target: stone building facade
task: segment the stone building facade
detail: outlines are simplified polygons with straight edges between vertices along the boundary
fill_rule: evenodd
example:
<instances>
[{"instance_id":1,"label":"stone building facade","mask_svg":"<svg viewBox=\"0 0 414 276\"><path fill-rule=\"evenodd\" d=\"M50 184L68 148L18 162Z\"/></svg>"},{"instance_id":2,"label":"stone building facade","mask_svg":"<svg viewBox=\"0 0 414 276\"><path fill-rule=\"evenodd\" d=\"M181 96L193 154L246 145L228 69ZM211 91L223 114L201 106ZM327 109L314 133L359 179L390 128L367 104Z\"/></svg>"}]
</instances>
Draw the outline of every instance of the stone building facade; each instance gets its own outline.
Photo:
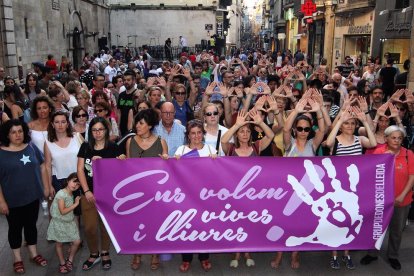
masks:
<instances>
[{"instance_id":1,"label":"stone building facade","mask_svg":"<svg viewBox=\"0 0 414 276\"><path fill-rule=\"evenodd\" d=\"M59 64L62 55L68 56L76 68L80 65L86 52L93 53L98 51L98 39L107 37L109 32L109 8L104 0L46 0L42 1L34 0L0 0L0 44L0 65L5 67L7 73L20 79L32 68L31 63L35 61L45 62L48 54L53 54Z\"/></svg>"}]
</instances>

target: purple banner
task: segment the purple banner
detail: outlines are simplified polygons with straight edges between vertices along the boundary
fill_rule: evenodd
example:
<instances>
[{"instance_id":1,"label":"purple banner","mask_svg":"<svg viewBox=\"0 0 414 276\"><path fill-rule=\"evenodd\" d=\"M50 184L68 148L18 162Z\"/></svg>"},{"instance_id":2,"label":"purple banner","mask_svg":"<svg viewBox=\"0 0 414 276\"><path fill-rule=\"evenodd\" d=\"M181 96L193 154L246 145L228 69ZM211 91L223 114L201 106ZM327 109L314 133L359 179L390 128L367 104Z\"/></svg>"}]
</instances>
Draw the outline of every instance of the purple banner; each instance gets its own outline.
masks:
<instances>
[{"instance_id":1,"label":"purple banner","mask_svg":"<svg viewBox=\"0 0 414 276\"><path fill-rule=\"evenodd\" d=\"M105 159L94 161L94 193L100 215L107 228L117 252L126 254L139 253L232 252L314 250L348 249L353 250L380 248L393 211L394 195L394 158L390 155L363 155L348 157L281 158L238 158L234 157L212 158L188 158L163 160L158 158L131 159L127 160Z\"/></svg>"}]
</instances>

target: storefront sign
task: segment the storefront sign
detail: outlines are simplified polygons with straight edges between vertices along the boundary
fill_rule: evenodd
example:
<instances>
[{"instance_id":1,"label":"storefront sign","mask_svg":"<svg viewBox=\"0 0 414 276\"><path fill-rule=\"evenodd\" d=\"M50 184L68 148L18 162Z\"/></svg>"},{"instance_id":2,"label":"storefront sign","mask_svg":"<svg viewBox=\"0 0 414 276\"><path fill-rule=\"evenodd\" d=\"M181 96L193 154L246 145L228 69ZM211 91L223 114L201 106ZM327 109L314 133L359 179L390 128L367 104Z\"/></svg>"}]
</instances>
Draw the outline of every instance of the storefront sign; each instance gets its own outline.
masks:
<instances>
[{"instance_id":1,"label":"storefront sign","mask_svg":"<svg viewBox=\"0 0 414 276\"><path fill-rule=\"evenodd\" d=\"M411 28L411 23L407 22L397 23L392 22L394 21L389 21L386 28L385 27L385 31L389 31L392 32L396 31L400 33L400 32L405 31L409 31Z\"/></svg>"},{"instance_id":2,"label":"storefront sign","mask_svg":"<svg viewBox=\"0 0 414 276\"><path fill-rule=\"evenodd\" d=\"M336 21L336 27L341 27L352 26L356 25L354 23L354 17L339 17Z\"/></svg>"},{"instance_id":3,"label":"storefront sign","mask_svg":"<svg viewBox=\"0 0 414 276\"><path fill-rule=\"evenodd\" d=\"M235 157L203 158L199 157L163 160L159 158L132 158L127 160L101 159L93 162L94 194L98 210L118 253L128 254L139 253L145 254L197 252L232 252L326 250L358 250L380 248L393 211L394 199L394 157L390 154L337 157L289 158L239 158Z\"/></svg>"},{"instance_id":4,"label":"storefront sign","mask_svg":"<svg viewBox=\"0 0 414 276\"><path fill-rule=\"evenodd\" d=\"M350 26L348 30L348 34L368 34L372 32L372 26L368 24L367 25L359 26Z\"/></svg>"}]
</instances>

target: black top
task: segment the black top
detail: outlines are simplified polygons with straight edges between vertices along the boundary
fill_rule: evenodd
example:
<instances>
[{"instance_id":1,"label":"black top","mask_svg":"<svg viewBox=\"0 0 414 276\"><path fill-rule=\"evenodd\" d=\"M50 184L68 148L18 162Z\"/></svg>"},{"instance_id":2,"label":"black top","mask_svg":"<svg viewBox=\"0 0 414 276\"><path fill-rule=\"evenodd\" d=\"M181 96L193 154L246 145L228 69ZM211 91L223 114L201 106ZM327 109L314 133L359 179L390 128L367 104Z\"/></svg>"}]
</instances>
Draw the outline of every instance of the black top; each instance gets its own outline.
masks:
<instances>
[{"instance_id":1,"label":"black top","mask_svg":"<svg viewBox=\"0 0 414 276\"><path fill-rule=\"evenodd\" d=\"M103 158L114 158L118 157L121 153L120 149L119 149L118 145L112 142L108 142L108 146L104 149L100 150L91 149L88 143L86 142L81 145L79 152L77 156L84 159L84 171L88 185L88 189L93 192L93 182L92 159L93 156L99 156Z\"/></svg>"}]
</instances>

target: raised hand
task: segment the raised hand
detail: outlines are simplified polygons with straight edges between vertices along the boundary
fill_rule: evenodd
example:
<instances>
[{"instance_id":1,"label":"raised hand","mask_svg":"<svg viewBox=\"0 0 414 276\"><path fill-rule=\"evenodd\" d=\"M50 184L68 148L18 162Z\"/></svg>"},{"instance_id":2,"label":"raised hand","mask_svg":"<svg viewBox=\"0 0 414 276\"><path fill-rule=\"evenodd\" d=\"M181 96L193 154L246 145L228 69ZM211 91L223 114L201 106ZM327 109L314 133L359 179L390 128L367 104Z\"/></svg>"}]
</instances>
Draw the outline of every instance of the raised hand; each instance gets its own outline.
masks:
<instances>
[{"instance_id":1,"label":"raised hand","mask_svg":"<svg viewBox=\"0 0 414 276\"><path fill-rule=\"evenodd\" d=\"M250 114L243 110L242 110L240 111L239 111L237 116L235 126L236 124L239 128L240 127L248 123L248 121L246 120L249 115Z\"/></svg>"},{"instance_id":2,"label":"raised hand","mask_svg":"<svg viewBox=\"0 0 414 276\"><path fill-rule=\"evenodd\" d=\"M311 110L307 112L316 112L320 110L321 105L317 102L315 101L311 98L308 99L308 104L310 105L311 109Z\"/></svg>"},{"instance_id":3,"label":"raised hand","mask_svg":"<svg viewBox=\"0 0 414 276\"><path fill-rule=\"evenodd\" d=\"M358 106L359 106L361 110L365 113L369 111L368 106L368 104L365 97L362 96L358 96L357 99Z\"/></svg>"},{"instance_id":4,"label":"raised hand","mask_svg":"<svg viewBox=\"0 0 414 276\"><path fill-rule=\"evenodd\" d=\"M275 112L279 110L278 107L277 103L276 98L272 96L268 96L267 99L268 105L269 103L269 107L266 111L267 113L268 111L268 113L272 111Z\"/></svg>"},{"instance_id":5,"label":"raised hand","mask_svg":"<svg viewBox=\"0 0 414 276\"><path fill-rule=\"evenodd\" d=\"M349 107L343 111L340 116L340 119L338 119L342 122L348 121L350 119L354 118L352 114L352 107Z\"/></svg>"},{"instance_id":6,"label":"raised hand","mask_svg":"<svg viewBox=\"0 0 414 276\"><path fill-rule=\"evenodd\" d=\"M234 89L233 87L234 91L236 94L238 98L242 98L244 96L243 93L243 89L239 87L234 87Z\"/></svg>"},{"instance_id":7,"label":"raised hand","mask_svg":"<svg viewBox=\"0 0 414 276\"><path fill-rule=\"evenodd\" d=\"M164 78L165 77L158 77L156 78L157 84L157 85L161 87L165 87L166 86L166 82Z\"/></svg>"},{"instance_id":8,"label":"raised hand","mask_svg":"<svg viewBox=\"0 0 414 276\"><path fill-rule=\"evenodd\" d=\"M258 125L263 122L263 120L260 113L254 108L250 110L248 114L253 121L254 124Z\"/></svg>"},{"instance_id":9,"label":"raised hand","mask_svg":"<svg viewBox=\"0 0 414 276\"><path fill-rule=\"evenodd\" d=\"M262 82L261 81L260 86L261 86L263 90L263 94L268 95L272 94L271 93L271 89L270 88L266 83Z\"/></svg>"},{"instance_id":10,"label":"raised hand","mask_svg":"<svg viewBox=\"0 0 414 276\"><path fill-rule=\"evenodd\" d=\"M407 89L405 89L405 96L406 98L405 103L409 104L414 103L414 96L412 92Z\"/></svg>"},{"instance_id":11,"label":"raised hand","mask_svg":"<svg viewBox=\"0 0 414 276\"><path fill-rule=\"evenodd\" d=\"M365 112L362 112L360 108L356 106L354 106L352 107L353 117L357 118L361 123L366 122L366 117L364 113Z\"/></svg>"},{"instance_id":12,"label":"raised hand","mask_svg":"<svg viewBox=\"0 0 414 276\"><path fill-rule=\"evenodd\" d=\"M389 118L397 118L399 115L399 111L396 106L390 103L389 106L390 111L390 115Z\"/></svg>"},{"instance_id":13,"label":"raised hand","mask_svg":"<svg viewBox=\"0 0 414 276\"><path fill-rule=\"evenodd\" d=\"M306 99L302 99L300 100L299 100L295 107L295 111L298 113L302 113L306 112L305 109L306 106L308 102Z\"/></svg>"},{"instance_id":14,"label":"raised hand","mask_svg":"<svg viewBox=\"0 0 414 276\"><path fill-rule=\"evenodd\" d=\"M188 79L191 79L191 73L190 69L186 68L182 68L183 75Z\"/></svg>"},{"instance_id":15,"label":"raised hand","mask_svg":"<svg viewBox=\"0 0 414 276\"><path fill-rule=\"evenodd\" d=\"M206 88L205 90L205 94L209 96L211 96L214 92L215 87L216 89L217 84L216 82L210 82Z\"/></svg>"},{"instance_id":16,"label":"raised hand","mask_svg":"<svg viewBox=\"0 0 414 276\"><path fill-rule=\"evenodd\" d=\"M156 78L154 77L149 77L146 83L146 87L150 87L155 85Z\"/></svg>"},{"instance_id":17,"label":"raised hand","mask_svg":"<svg viewBox=\"0 0 414 276\"><path fill-rule=\"evenodd\" d=\"M264 96L260 96L262 97L258 98L256 102L254 107L256 108L254 109L260 110L264 110L264 106L266 102L266 97Z\"/></svg>"},{"instance_id":18,"label":"raised hand","mask_svg":"<svg viewBox=\"0 0 414 276\"><path fill-rule=\"evenodd\" d=\"M221 82L219 83L217 84L219 85L217 85L220 91L218 92L224 97L226 97L228 94L228 90L226 86Z\"/></svg>"},{"instance_id":19,"label":"raised hand","mask_svg":"<svg viewBox=\"0 0 414 276\"><path fill-rule=\"evenodd\" d=\"M405 89L398 89L391 97L388 101L395 102L403 103L400 98L405 94Z\"/></svg>"},{"instance_id":20,"label":"raised hand","mask_svg":"<svg viewBox=\"0 0 414 276\"><path fill-rule=\"evenodd\" d=\"M386 102L377 109L377 113L379 116L386 117L385 113L386 111L389 107L389 102Z\"/></svg>"}]
</instances>

